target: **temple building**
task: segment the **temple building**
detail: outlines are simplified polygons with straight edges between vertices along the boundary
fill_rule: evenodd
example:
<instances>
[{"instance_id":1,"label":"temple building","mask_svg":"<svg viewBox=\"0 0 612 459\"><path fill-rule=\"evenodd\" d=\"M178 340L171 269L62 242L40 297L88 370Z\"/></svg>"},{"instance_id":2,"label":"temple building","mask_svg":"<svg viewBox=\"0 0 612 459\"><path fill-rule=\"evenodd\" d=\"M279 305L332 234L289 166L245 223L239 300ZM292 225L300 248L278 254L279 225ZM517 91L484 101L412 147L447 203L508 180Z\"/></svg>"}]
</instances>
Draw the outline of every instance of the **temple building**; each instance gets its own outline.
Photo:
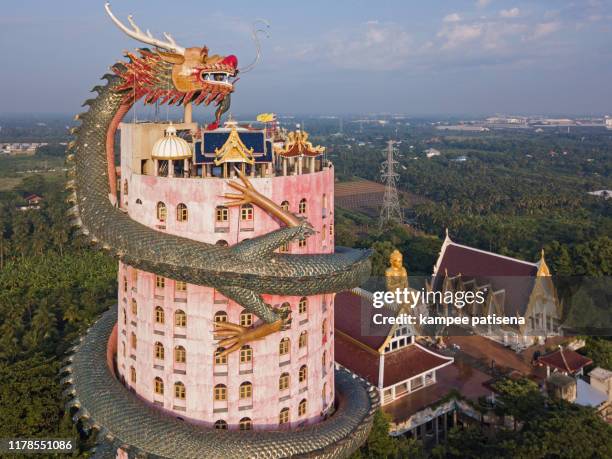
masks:
<instances>
[{"instance_id":1,"label":"temple building","mask_svg":"<svg viewBox=\"0 0 612 459\"><path fill-rule=\"evenodd\" d=\"M524 318L525 324L520 326L506 325L498 326L494 325L478 326L474 328L477 333L520 351L534 344L542 343L548 338L560 334L561 307L543 253L539 261L535 263L517 259L459 244L451 240L447 232L434 268L431 282L429 288L437 292L479 291L483 293L486 302L479 304L475 303L462 309L450 304L438 305L438 313L446 315L486 316L490 315L518 317Z\"/></svg>"},{"instance_id":2,"label":"temple building","mask_svg":"<svg viewBox=\"0 0 612 459\"><path fill-rule=\"evenodd\" d=\"M394 436L406 435L422 440L427 447L444 440L448 431L458 423L458 415L473 411L466 405L448 395L451 390L462 390L467 398L476 399L490 392L481 384L491 378L475 368L468 371L454 363L454 357L438 353L420 341L418 326L394 324L373 325L374 316L382 311L374 306L372 293L360 288L337 294L335 301L335 353L337 365L350 371L364 380L379 392L383 411L391 417L390 434ZM391 292L397 288L408 288L408 275L402 264L401 254L397 250L390 255L390 266L386 272L386 289ZM387 317L397 317L412 310L424 312L426 305L395 304L383 306Z\"/></svg>"},{"instance_id":3,"label":"temple building","mask_svg":"<svg viewBox=\"0 0 612 459\"><path fill-rule=\"evenodd\" d=\"M317 295L306 297L264 296L264 301L274 307L290 309L293 320L291 328L276 335L244 345L236 352L224 356L211 332L217 323L234 323L247 328L256 322L256 318L215 289L178 281L119 263L119 311L117 369L120 377L131 390L160 409L185 419L222 429L264 429L317 423L330 411L334 398L333 349L334 295ZM132 219L157 230L221 246L229 246L267 233L279 226L276 219L264 210L250 203L233 205L223 196L233 191L227 181L243 173L252 185L281 207L309 221L317 236L283 246L280 250L287 253L330 253L334 250L333 211L333 167L321 157L325 149L302 141L308 137L304 132L291 133L275 150L263 127L243 126L230 119L217 129L207 130L192 122L172 123L122 123L119 127L121 134L121 207Z\"/></svg>"},{"instance_id":4,"label":"temple building","mask_svg":"<svg viewBox=\"0 0 612 459\"><path fill-rule=\"evenodd\" d=\"M207 47L182 47L167 33L163 41L143 32L129 16L129 27L114 16L108 3L104 4L109 17L125 34L150 46L114 65L105 85L93 88L99 96L86 102L89 109L75 118L81 121L69 146L73 180L69 183L72 223L91 244L119 259L117 305L105 312L76 343L61 370L67 409L81 432L94 435L97 446L93 457L140 458L338 458L350 456L367 438L379 403L377 392L344 370L335 369L335 293L358 286L370 275L369 251L334 247L334 167L324 156L326 148L312 144L303 130L288 132L280 127L274 114L261 115L256 124L221 118L228 110L236 76L253 68L260 56L256 29L253 34L259 54L250 66L239 68L236 56L210 55ZM179 104L183 109L183 120L123 122L124 116L140 98L146 103ZM192 107L201 103L217 105L214 122L202 126L192 120ZM120 166L115 165L115 136L120 131Z\"/></svg>"}]
</instances>

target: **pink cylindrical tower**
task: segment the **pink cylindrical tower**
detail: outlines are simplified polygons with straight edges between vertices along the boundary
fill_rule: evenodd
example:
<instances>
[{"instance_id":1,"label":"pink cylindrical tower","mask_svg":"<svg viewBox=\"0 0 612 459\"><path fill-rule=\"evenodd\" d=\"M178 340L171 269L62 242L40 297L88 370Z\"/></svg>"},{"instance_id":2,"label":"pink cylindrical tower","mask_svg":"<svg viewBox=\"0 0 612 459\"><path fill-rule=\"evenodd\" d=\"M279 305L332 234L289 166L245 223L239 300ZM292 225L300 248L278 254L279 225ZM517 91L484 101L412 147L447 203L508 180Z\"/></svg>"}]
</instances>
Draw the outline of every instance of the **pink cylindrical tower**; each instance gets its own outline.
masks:
<instances>
[{"instance_id":1,"label":"pink cylindrical tower","mask_svg":"<svg viewBox=\"0 0 612 459\"><path fill-rule=\"evenodd\" d=\"M263 295L264 301L274 307L291 309L291 326L245 345L225 356L214 336L215 323L234 323L245 327L258 326L259 319L214 289L172 280L119 263L119 314L117 340L117 368L123 382L140 397L158 408L184 420L224 429L262 430L295 427L321 421L334 405L333 344L333 294L304 297ZM159 231L207 243L229 246L276 230L283 225L267 211L253 204L229 205L225 194L237 192L230 185L240 171L258 192L280 207L309 222L316 233L310 237L281 247L280 251L299 254L330 253L334 251L333 202L334 178L333 169L322 157L322 148L312 146L305 133L300 131L279 137L278 132L242 127L231 121L221 128L202 132L195 123L179 124L142 123L121 125L121 208L134 220Z\"/></svg>"}]
</instances>

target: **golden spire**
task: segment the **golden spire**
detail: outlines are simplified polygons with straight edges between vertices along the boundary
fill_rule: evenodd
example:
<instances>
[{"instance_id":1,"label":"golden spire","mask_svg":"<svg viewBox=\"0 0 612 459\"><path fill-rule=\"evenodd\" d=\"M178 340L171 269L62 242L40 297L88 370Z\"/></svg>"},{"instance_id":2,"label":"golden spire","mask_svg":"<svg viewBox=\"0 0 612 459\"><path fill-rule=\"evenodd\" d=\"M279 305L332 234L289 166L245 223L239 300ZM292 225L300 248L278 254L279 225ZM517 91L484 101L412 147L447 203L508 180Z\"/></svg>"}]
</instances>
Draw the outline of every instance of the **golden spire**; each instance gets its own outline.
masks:
<instances>
[{"instance_id":1,"label":"golden spire","mask_svg":"<svg viewBox=\"0 0 612 459\"><path fill-rule=\"evenodd\" d=\"M241 139L236 127L236 123L228 122L226 124L231 126L231 130L227 139L223 146L220 148L215 149L215 157L214 162L216 166L227 162L242 162L252 164L255 162L253 155L254 148L247 148Z\"/></svg>"},{"instance_id":2,"label":"golden spire","mask_svg":"<svg viewBox=\"0 0 612 459\"><path fill-rule=\"evenodd\" d=\"M320 155L325 151L325 147L319 146L314 147L308 139L309 135L306 131L299 130L297 131L289 132L284 147L275 149L275 153L282 156L292 157L301 155L310 156L316 156Z\"/></svg>"}]
</instances>

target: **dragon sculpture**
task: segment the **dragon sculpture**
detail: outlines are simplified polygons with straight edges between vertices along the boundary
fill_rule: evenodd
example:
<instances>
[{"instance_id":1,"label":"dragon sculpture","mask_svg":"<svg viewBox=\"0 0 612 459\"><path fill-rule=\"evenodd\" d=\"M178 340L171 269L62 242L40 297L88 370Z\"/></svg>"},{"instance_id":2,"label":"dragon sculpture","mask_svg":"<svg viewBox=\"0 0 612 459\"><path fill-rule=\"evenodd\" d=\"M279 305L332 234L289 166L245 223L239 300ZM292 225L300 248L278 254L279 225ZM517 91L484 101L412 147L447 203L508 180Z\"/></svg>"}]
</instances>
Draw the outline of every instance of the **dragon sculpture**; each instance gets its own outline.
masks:
<instances>
[{"instance_id":1,"label":"dragon sculpture","mask_svg":"<svg viewBox=\"0 0 612 459\"><path fill-rule=\"evenodd\" d=\"M228 205L252 203L262 208L282 222L284 226L265 235L226 248L159 232L133 220L117 206L114 155L114 139L116 130L123 117L139 99L147 103L188 104L213 104L217 105L215 126L229 106L230 95L240 71L235 56L209 55L207 47L182 48L168 33L163 40L155 39L149 31L143 32L129 16L131 28L124 25L112 14L108 2L104 7L114 23L131 37L154 47L139 50L139 55L127 53L129 61L111 66L113 73L103 76L109 83L94 88L98 97L85 101L90 110L77 116L82 124L73 131L77 138L69 146L69 158L75 162L74 179L70 181L73 223L94 243L111 252L128 265L169 278L214 288L262 320L262 324L248 328L229 323L223 324L214 331L226 353L233 352L245 343L268 335L290 325L290 312L269 306L262 300L261 294L296 295L303 296L335 292L359 286L370 273L369 252L337 247L334 254L297 255L276 253L276 249L293 240L309 237L314 232L307 222L286 211L255 190L251 183L242 175L242 183L230 182L236 193L226 195L231 201ZM259 44L255 63L259 58Z\"/></svg>"}]
</instances>

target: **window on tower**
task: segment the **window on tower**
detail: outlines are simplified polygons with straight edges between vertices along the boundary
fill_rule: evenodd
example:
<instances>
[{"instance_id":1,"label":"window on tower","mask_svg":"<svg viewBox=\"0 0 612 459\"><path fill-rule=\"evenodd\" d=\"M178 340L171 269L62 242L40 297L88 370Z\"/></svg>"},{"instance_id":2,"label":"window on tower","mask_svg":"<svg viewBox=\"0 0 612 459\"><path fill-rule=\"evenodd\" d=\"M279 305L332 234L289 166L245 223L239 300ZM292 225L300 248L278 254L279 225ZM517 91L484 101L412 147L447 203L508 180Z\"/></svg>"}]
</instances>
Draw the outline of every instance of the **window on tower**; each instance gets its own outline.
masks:
<instances>
[{"instance_id":1,"label":"window on tower","mask_svg":"<svg viewBox=\"0 0 612 459\"><path fill-rule=\"evenodd\" d=\"M289 423L289 408L284 408L280 411L279 416L279 425L284 425L288 423Z\"/></svg>"},{"instance_id":2,"label":"window on tower","mask_svg":"<svg viewBox=\"0 0 612 459\"><path fill-rule=\"evenodd\" d=\"M304 348L307 346L308 336L308 332L306 331L302 331L299 337L299 348Z\"/></svg>"},{"instance_id":3,"label":"window on tower","mask_svg":"<svg viewBox=\"0 0 612 459\"><path fill-rule=\"evenodd\" d=\"M165 356L165 352L163 344L159 342L156 342L154 346L155 354L155 358L161 360L163 360Z\"/></svg>"},{"instance_id":4,"label":"window on tower","mask_svg":"<svg viewBox=\"0 0 612 459\"><path fill-rule=\"evenodd\" d=\"M299 370L299 382L302 383L306 382L308 373L306 365L302 365Z\"/></svg>"},{"instance_id":5,"label":"window on tower","mask_svg":"<svg viewBox=\"0 0 612 459\"><path fill-rule=\"evenodd\" d=\"M185 312L181 310L177 310L175 313L175 326L178 327L186 327L186 323L187 319L186 314Z\"/></svg>"},{"instance_id":6,"label":"window on tower","mask_svg":"<svg viewBox=\"0 0 612 459\"><path fill-rule=\"evenodd\" d=\"M216 222L227 222L229 218L229 210L227 207L223 206L217 206L216 209Z\"/></svg>"},{"instance_id":7,"label":"window on tower","mask_svg":"<svg viewBox=\"0 0 612 459\"><path fill-rule=\"evenodd\" d=\"M250 418L246 417L243 418L239 420L239 427L241 431L251 430L252 428L252 421Z\"/></svg>"},{"instance_id":8,"label":"window on tower","mask_svg":"<svg viewBox=\"0 0 612 459\"><path fill-rule=\"evenodd\" d=\"M285 337L279 342L279 355L288 355L290 351L290 342L289 338Z\"/></svg>"},{"instance_id":9,"label":"window on tower","mask_svg":"<svg viewBox=\"0 0 612 459\"><path fill-rule=\"evenodd\" d=\"M240 386L239 391L239 395L241 400L250 399L252 396L252 384L249 382L243 382Z\"/></svg>"},{"instance_id":10,"label":"window on tower","mask_svg":"<svg viewBox=\"0 0 612 459\"><path fill-rule=\"evenodd\" d=\"M279 380L279 391L283 391L289 389L290 381L290 374L285 372L280 375Z\"/></svg>"},{"instance_id":11,"label":"window on tower","mask_svg":"<svg viewBox=\"0 0 612 459\"><path fill-rule=\"evenodd\" d=\"M242 222L243 221L252 221L253 219L253 214L254 210L252 205L250 204L245 204L240 207L240 213Z\"/></svg>"},{"instance_id":12,"label":"window on tower","mask_svg":"<svg viewBox=\"0 0 612 459\"><path fill-rule=\"evenodd\" d=\"M174 351L175 358L175 362L178 363L182 364L186 363L186 350L182 345L181 347L180 345L175 347L175 353Z\"/></svg>"},{"instance_id":13,"label":"window on tower","mask_svg":"<svg viewBox=\"0 0 612 459\"><path fill-rule=\"evenodd\" d=\"M308 301L306 297L302 297L299 302L298 310L299 314L305 314L307 313L307 309Z\"/></svg>"},{"instance_id":14,"label":"window on tower","mask_svg":"<svg viewBox=\"0 0 612 459\"><path fill-rule=\"evenodd\" d=\"M167 209L165 203L162 202L158 202L156 208L157 219L161 222L165 222L167 217Z\"/></svg>"},{"instance_id":15,"label":"window on tower","mask_svg":"<svg viewBox=\"0 0 612 459\"><path fill-rule=\"evenodd\" d=\"M156 306L155 311L155 322L159 324L164 324L165 320L165 314L163 308L160 306Z\"/></svg>"},{"instance_id":16,"label":"window on tower","mask_svg":"<svg viewBox=\"0 0 612 459\"><path fill-rule=\"evenodd\" d=\"M252 349L250 345L245 345L240 348L240 363L248 363L252 361Z\"/></svg>"},{"instance_id":17,"label":"window on tower","mask_svg":"<svg viewBox=\"0 0 612 459\"><path fill-rule=\"evenodd\" d=\"M302 399L299 404L298 407L298 416L300 416L300 417L305 415L307 410L307 401L306 399Z\"/></svg>"},{"instance_id":18,"label":"window on tower","mask_svg":"<svg viewBox=\"0 0 612 459\"><path fill-rule=\"evenodd\" d=\"M181 382L176 382L174 385L175 398L179 399L180 400L185 400L186 398L186 390L185 385Z\"/></svg>"},{"instance_id":19,"label":"window on tower","mask_svg":"<svg viewBox=\"0 0 612 459\"><path fill-rule=\"evenodd\" d=\"M299 209L298 207L299 214L305 214L307 211L307 202L305 198L304 198L300 200L299 205Z\"/></svg>"},{"instance_id":20,"label":"window on tower","mask_svg":"<svg viewBox=\"0 0 612 459\"><path fill-rule=\"evenodd\" d=\"M226 430L228 429L228 425L226 421L222 420L217 420L214 425L214 428L220 430Z\"/></svg>"},{"instance_id":21,"label":"window on tower","mask_svg":"<svg viewBox=\"0 0 612 459\"><path fill-rule=\"evenodd\" d=\"M285 211L289 211L289 202L285 200L281 204L281 208Z\"/></svg>"},{"instance_id":22,"label":"window on tower","mask_svg":"<svg viewBox=\"0 0 612 459\"><path fill-rule=\"evenodd\" d=\"M214 400L217 401L226 401L227 399L227 387L223 384L219 384L214 387Z\"/></svg>"},{"instance_id":23,"label":"window on tower","mask_svg":"<svg viewBox=\"0 0 612 459\"><path fill-rule=\"evenodd\" d=\"M155 393L159 395L163 395L164 391L164 385L163 381L160 377L156 377L154 380L154 389Z\"/></svg>"},{"instance_id":24,"label":"window on tower","mask_svg":"<svg viewBox=\"0 0 612 459\"><path fill-rule=\"evenodd\" d=\"M242 312L240 315L240 325L244 327L249 327L252 325L253 319L252 314L247 312Z\"/></svg>"},{"instance_id":25,"label":"window on tower","mask_svg":"<svg viewBox=\"0 0 612 459\"><path fill-rule=\"evenodd\" d=\"M218 347L215 353L215 364L218 365L226 365L227 363L227 355L221 355L225 348L221 347Z\"/></svg>"},{"instance_id":26,"label":"window on tower","mask_svg":"<svg viewBox=\"0 0 612 459\"><path fill-rule=\"evenodd\" d=\"M182 222L186 222L188 219L188 211L187 206L183 203L179 203L176 209L176 217L177 221Z\"/></svg>"}]
</instances>

